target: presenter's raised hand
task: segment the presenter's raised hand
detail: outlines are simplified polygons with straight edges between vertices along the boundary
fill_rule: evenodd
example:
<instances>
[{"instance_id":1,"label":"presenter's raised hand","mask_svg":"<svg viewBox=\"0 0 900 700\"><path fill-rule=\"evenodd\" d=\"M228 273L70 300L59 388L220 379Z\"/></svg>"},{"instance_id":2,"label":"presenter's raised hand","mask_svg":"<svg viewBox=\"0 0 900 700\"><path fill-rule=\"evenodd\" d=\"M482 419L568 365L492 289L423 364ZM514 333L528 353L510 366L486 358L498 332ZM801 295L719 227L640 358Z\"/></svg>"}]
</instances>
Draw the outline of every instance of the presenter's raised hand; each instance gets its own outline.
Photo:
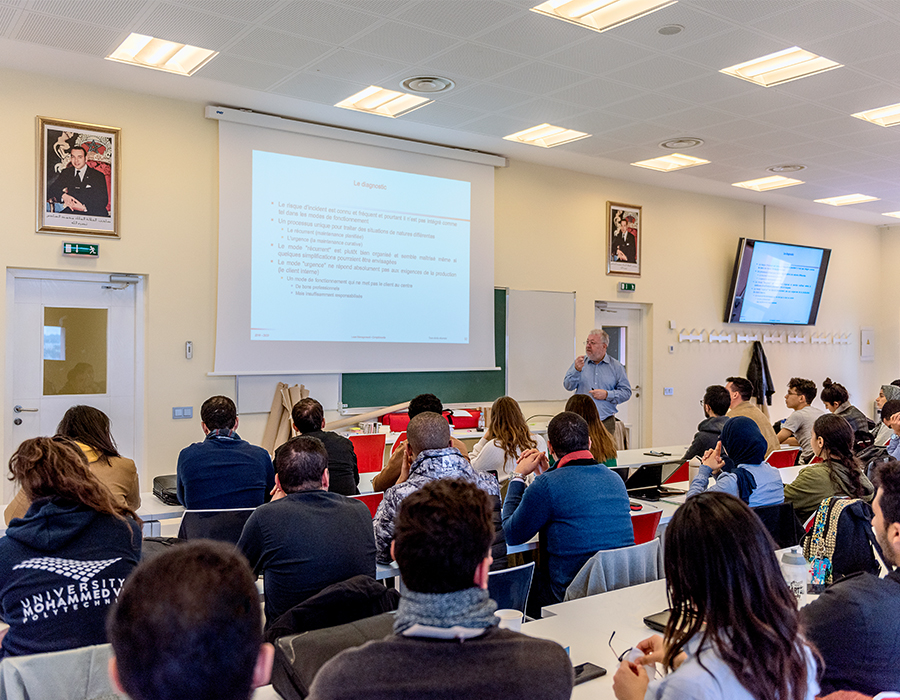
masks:
<instances>
[{"instance_id":1,"label":"presenter's raised hand","mask_svg":"<svg viewBox=\"0 0 900 700\"><path fill-rule=\"evenodd\" d=\"M575 369L580 372L583 368L585 363L585 356L583 355L576 358L574 365Z\"/></svg>"}]
</instances>

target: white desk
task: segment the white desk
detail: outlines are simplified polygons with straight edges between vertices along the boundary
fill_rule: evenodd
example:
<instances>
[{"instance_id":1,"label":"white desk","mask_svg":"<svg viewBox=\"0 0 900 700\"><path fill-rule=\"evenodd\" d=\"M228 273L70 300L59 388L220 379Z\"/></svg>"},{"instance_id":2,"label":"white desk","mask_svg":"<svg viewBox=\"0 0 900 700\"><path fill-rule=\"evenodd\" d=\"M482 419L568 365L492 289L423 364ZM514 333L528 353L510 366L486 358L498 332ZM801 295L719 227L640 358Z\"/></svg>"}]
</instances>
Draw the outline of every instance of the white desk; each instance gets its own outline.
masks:
<instances>
[{"instance_id":1,"label":"white desk","mask_svg":"<svg viewBox=\"0 0 900 700\"><path fill-rule=\"evenodd\" d=\"M136 512L144 523L143 530L143 535L156 537L160 536L160 520L180 519L185 507L179 505L167 505L160 500L151 492L141 493L141 506Z\"/></svg>"}]
</instances>

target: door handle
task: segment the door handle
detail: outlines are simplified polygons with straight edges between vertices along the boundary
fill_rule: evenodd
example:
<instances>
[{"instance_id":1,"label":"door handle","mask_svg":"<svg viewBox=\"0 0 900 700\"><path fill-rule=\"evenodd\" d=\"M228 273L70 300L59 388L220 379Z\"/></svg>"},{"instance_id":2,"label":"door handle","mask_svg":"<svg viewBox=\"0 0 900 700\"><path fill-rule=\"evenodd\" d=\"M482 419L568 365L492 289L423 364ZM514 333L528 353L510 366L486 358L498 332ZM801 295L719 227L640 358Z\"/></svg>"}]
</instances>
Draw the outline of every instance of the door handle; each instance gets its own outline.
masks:
<instances>
[{"instance_id":1,"label":"door handle","mask_svg":"<svg viewBox=\"0 0 900 700\"><path fill-rule=\"evenodd\" d=\"M16 405L13 409L15 413L30 412L38 412L39 410L38 408L34 408L28 409L24 408L20 405Z\"/></svg>"}]
</instances>

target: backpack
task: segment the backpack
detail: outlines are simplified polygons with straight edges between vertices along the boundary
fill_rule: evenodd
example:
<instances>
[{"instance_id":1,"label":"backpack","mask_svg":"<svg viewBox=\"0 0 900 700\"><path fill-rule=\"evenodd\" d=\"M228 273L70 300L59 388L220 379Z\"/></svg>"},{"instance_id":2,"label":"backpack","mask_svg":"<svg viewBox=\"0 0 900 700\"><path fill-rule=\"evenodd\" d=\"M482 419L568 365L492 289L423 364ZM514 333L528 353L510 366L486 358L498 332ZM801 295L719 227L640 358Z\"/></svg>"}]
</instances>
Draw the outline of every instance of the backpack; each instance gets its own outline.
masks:
<instances>
[{"instance_id":1,"label":"backpack","mask_svg":"<svg viewBox=\"0 0 900 700\"><path fill-rule=\"evenodd\" d=\"M803 554L811 564L813 585L827 585L852 573L867 572L878 575L880 567L873 551L873 547L881 558L881 551L871 527L873 512L870 505L860 499L850 499L843 497L830 497L823 500L816 515L814 524L803 540Z\"/></svg>"},{"instance_id":2,"label":"backpack","mask_svg":"<svg viewBox=\"0 0 900 700\"><path fill-rule=\"evenodd\" d=\"M886 446L870 445L855 454L863 466L864 473L871 481L878 464L889 461L893 458L888 454Z\"/></svg>"}]
</instances>

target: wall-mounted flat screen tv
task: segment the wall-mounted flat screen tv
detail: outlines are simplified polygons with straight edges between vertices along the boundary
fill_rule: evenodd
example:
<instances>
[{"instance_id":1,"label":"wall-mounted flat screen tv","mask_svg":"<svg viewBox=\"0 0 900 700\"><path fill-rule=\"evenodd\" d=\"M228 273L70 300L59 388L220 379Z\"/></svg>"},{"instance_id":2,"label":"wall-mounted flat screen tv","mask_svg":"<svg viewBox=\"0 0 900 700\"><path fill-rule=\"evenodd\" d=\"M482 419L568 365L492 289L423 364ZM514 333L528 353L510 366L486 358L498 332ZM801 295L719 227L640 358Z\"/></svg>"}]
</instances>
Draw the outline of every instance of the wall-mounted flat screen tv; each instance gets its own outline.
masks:
<instances>
[{"instance_id":1,"label":"wall-mounted flat screen tv","mask_svg":"<svg viewBox=\"0 0 900 700\"><path fill-rule=\"evenodd\" d=\"M738 247L724 321L729 323L815 325L831 251L827 249L740 238Z\"/></svg>"}]
</instances>

